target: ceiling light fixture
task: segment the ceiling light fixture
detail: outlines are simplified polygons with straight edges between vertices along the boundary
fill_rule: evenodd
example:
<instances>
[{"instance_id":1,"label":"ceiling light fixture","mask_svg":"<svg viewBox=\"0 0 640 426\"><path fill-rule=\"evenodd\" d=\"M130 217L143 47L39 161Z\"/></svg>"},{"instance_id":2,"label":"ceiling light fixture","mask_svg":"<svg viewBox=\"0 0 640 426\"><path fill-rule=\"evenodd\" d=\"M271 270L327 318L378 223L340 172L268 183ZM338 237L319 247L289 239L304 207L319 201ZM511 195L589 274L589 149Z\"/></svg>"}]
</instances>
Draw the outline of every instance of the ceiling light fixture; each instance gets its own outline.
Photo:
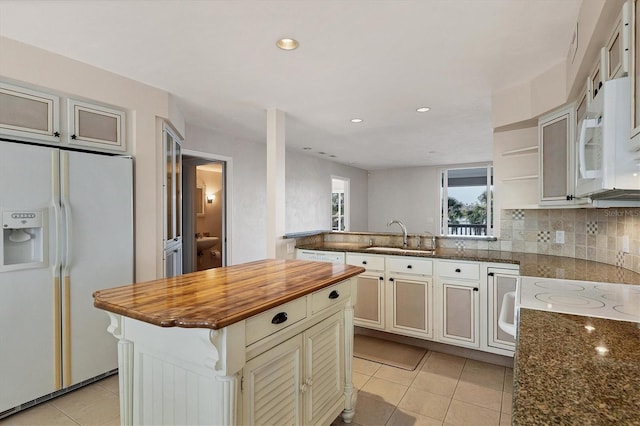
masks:
<instances>
[{"instance_id":1,"label":"ceiling light fixture","mask_svg":"<svg viewBox=\"0 0 640 426\"><path fill-rule=\"evenodd\" d=\"M276 43L277 47L283 50L292 50L296 49L300 45L298 41L292 38L280 38Z\"/></svg>"},{"instance_id":2,"label":"ceiling light fixture","mask_svg":"<svg viewBox=\"0 0 640 426\"><path fill-rule=\"evenodd\" d=\"M359 123L363 122L363 119L359 118L354 118L350 120L353 123Z\"/></svg>"},{"instance_id":3,"label":"ceiling light fixture","mask_svg":"<svg viewBox=\"0 0 640 426\"><path fill-rule=\"evenodd\" d=\"M430 111L431 108L429 107L420 107L416 109L416 111L421 113Z\"/></svg>"}]
</instances>

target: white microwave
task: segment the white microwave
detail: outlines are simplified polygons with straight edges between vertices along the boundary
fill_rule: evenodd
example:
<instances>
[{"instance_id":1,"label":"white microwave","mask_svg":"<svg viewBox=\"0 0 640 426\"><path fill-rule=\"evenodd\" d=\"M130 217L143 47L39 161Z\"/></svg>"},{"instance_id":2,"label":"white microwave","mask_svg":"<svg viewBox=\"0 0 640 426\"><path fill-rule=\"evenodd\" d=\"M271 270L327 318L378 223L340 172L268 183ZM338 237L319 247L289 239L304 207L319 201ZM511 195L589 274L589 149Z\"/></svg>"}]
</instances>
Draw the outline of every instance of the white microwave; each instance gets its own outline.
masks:
<instances>
[{"instance_id":1,"label":"white microwave","mask_svg":"<svg viewBox=\"0 0 640 426\"><path fill-rule=\"evenodd\" d=\"M587 109L586 118L580 123L577 142L577 168L576 197L589 197L593 199L624 200L640 200L640 151L632 150L630 142L630 85L629 76L607 81Z\"/></svg>"}]
</instances>

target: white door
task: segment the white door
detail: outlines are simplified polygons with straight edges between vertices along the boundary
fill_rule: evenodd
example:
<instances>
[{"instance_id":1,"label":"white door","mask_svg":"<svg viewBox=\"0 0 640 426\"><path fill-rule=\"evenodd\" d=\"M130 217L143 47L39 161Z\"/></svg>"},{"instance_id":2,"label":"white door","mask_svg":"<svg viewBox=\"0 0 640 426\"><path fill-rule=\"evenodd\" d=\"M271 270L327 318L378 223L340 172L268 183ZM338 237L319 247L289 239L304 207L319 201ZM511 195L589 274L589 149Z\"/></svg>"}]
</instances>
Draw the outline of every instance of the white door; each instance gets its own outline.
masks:
<instances>
[{"instance_id":1,"label":"white door","mask_svg":"<svg viewBox=\"0 0 640 426\"><path fill-rule=\"evenodd\" d=\"M389 329L403 334L412 335L417 337L432 338L432 314L431 310L432 302L432 280L429 278L419 277L403 277L399 275L394 275L389 278L392 292L391 324L388 324Z\"/></svg>"},{"instance_id":2,"label":"white door","mask_svg":"<svg viewBox=\"0 0 640 426\"><path fill-rule=\"evenodd\" d=\"M61 151L62 201L65 220L69 225L68 240L63 271L63 367L65 387L117 368L117 342L107 331L109 320L105 312L94 308L92 293L97 290L133 283L132 160L127 158L85 153Z\"/></svg>"},{"instance_id":3,"label":"white door","mask_svg":"<svg viewBox=\"0 0 640 426\"><path fill-rule=\"evenodd\" d=\"M44 266L39 268L0 272L0 412L60 389L59 339L56 339L56 331L59 327L59 300L58 271L54 269L56 238L55 225L53 181L52 176L57 166L57 149L6 142L0 142L0 210L42 210L47 216L45 235L48 240ZM4 250L9 248L3 231L1 256L5 256Z\"/></svg>"}]
</instances>

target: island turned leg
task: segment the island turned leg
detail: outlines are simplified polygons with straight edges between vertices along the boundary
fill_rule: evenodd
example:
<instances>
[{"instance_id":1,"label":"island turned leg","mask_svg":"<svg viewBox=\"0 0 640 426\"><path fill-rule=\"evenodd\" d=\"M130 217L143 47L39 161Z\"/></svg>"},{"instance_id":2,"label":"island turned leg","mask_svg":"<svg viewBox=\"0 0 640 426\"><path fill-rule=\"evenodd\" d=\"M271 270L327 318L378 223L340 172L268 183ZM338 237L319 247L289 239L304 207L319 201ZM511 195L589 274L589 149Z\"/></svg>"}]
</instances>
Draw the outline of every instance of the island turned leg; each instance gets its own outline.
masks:
<instances>
[{"instance_id":1,"label":"island turned leg","mask_svg":"<svg viewBox=\"0 0 640 426\"><path fill-rule=\"evenodd\" d=\"M351 303L348 303L344 311L344 340L345 372L345 387L344 391L345 397L345 408L342 413L342 417L345 423L350 424L355 414L356 394L353 387L352 378L353 349L354 333L354 309Z\"/></svg>"}]
</instances>

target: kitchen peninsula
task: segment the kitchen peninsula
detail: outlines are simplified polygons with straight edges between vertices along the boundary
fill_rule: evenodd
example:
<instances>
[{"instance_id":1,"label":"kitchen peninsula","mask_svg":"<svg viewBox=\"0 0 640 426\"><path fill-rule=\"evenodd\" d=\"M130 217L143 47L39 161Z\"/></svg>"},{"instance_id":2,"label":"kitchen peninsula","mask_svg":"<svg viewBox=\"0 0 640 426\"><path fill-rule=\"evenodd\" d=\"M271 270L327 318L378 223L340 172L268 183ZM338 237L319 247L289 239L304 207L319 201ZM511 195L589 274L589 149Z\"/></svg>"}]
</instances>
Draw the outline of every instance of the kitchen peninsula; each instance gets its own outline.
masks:
<instances>
[{"instance_id":1,"label":"kitchen peninsula","mask_svg":"<svg viewBox=\"0 0 640 426\"><path fill-rule=\"evenodd\" d=\"M108 331L118 338L121 424L280 424L290 421L299 424L330 423L341 411L345 421L350 422L354 414L355 395L351 381L351 369L353 346L353 309L356 297L355 281L350 279L364 271L361 267L295 260L266 260L94 292L94 306L106 311L112 320Z\"/></svg>"}]
</instances>

